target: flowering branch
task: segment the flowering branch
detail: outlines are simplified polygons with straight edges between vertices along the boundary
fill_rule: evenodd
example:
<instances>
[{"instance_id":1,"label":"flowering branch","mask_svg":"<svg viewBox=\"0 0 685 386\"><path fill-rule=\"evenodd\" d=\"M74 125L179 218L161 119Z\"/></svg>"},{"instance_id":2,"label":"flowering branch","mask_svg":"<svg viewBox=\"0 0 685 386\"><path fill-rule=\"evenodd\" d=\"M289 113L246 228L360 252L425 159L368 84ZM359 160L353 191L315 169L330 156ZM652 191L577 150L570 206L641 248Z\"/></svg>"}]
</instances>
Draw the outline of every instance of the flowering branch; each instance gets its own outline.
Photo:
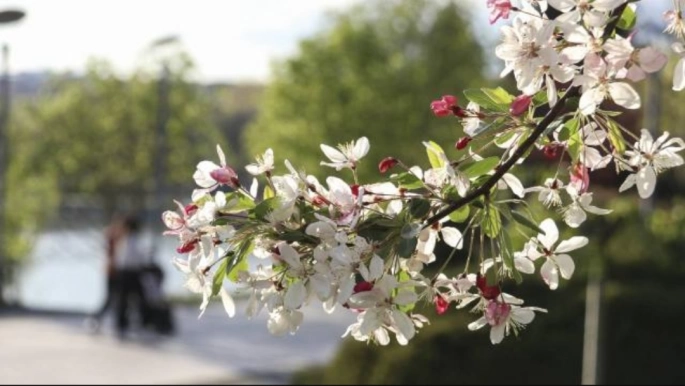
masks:
<instances>
[{"instance_id":1,"label":"flowering branch","mask_svg":"<svg viewBox=\"0 0 685 386\"><path fill-rule=\"evenodd\" d=\"M274 334L296 333L304 318L304 306L317 298L328 313L341 306L357 313L358 319L345 332L356 340L388 345L392 333L400 344L407 344L429 320L413 311L421 299L433 303L438 314L470 306L483 317L468 325L472 331L488 325L493 345L532 322L536 312L547 312L501 291L506 280L518 283L538 270L550 290L557 290L561 279L572 279L576 263L568 253L589 244L588 237L576 236L560 241L558 226L552 217L537 221L528 208L525 194L536 193L544 206L555 211L569 228L579 228L589 215L607 215L612 211L593 206L589 174L614 162L617 172L629 173L618 192L635 187L642 199L654 194L658 173L685 163L678 153L685 148L685 141L666 132L656 139L645 129L638 138L613 119L620 112L600 109L607 98L623 109L639 109L642 101L629 82L637 82L666 65L667 56L650 47L636 48L617 31L629 32L635 27L635 0L520 0L516 7L510 0L487 0L493 22L516 15L511 25L502 26L503 40L494 53L506 64L502 76L513 73L520 95L514 96L502 88L465 90L468 106L460 107L456 96L447 95L429 104L436 117L456 117L465 134L454 143L458 158L451 161L439 143L424 141L430 167L407 166L397 157L385 157L378 166L381 175L398 168L403 170L378 183L363 183L355 172L371 146L366 136L336 148L322 144L320 148L327 159L321 166L352 171L352 183L331 175L323 183L285 161L288 173L276 176L272 149L245 168L254 178L249 191L226 161L221 148L217 146L218 163L201 161L193 177L199 188L192 193L192 203L162 214L169 234L179 238L177 266L186 276L186 288L203 295L202 311L213 296L220 296L229 317L235 313L235 304L223 285L226 279L250 294L246 314L251 317L265 308L269 314L268 329ZM513 172L535 147L558 162L553 177L526 189ZM451 278L442 273L469 236L467 262L462 275ZM683 40L682 0L675 0L666 31ZM422 268L438 260L434 252L439 241L453 249L436 275L424 276ZM679 60L673 90L685 89L685 59ZM508 234L514 230L529 240L517 249L512 245ZM481 153L496 146L503 154L484 158ZM563 160L569 160L567 181L562 177ZM550 109L542 118L534 115L543 105ZM677 42L673 50L685 58L682 43ZM547 18L552 7L561 14L556 19ZM497 197L502 190L511 192L512 197ZM472 256L479 259L476 270L471 267ZM249 268L248 260L259 262L256 269ZM565 90L557 91L557 84L569 85ZM578 107L567 111L577 97Z\"/></svg>"}]
</instances>

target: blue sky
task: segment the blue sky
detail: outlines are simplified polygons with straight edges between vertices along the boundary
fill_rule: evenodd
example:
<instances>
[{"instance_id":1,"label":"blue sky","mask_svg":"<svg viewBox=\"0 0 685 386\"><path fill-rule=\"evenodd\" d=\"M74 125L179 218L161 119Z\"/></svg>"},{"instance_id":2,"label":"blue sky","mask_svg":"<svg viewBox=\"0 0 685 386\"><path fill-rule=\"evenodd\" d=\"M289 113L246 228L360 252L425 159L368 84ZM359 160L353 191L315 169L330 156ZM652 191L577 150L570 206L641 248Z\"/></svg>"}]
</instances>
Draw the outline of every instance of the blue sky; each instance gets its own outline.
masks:
<instances>
[{"instance_id":1,"label":"blue sky","mask_svg":"<svg viewBox=\"0 0 685 386\"><path fill-rule=\"evenodd\" d=\"M0 10L18 8L27 12L27 17L18 23L0 26L0 43L9 43L11 50L11 66L13 72L50 70L59 71L68 70L80 72L89 57L95 56L110 59L119 71L125 72L139 65L150 43L157 38L172 34L180 36L183 45L195 59L198 66L197 79L201 81L268 81L270 61L295 53L298 40L312 34L323 26L325 10L345 8L361 0L98 0L0 0ZM644 4L658 15L671 0L644 0ZM485 0L461 0L473 2L480 10L485 10ZM482 23L483 28L496 34L496 28ZM480 12L483 23L486 19L485 12Z\"/></svg>"}]
</instances>

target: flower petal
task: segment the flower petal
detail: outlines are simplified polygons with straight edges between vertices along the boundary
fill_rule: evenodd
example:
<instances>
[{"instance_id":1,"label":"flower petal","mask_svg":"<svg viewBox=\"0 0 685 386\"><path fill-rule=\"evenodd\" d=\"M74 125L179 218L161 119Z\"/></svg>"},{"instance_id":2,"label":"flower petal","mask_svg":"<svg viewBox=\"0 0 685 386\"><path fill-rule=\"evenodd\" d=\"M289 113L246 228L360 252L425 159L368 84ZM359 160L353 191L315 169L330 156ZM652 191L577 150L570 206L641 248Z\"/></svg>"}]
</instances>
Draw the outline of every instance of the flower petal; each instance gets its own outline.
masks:
<instances>
[{"instance_id":1,"label":"flower petal","mask_svg":"<svg viewBox=\"0 0 685 386\"><path fill-rule=\"evenodd\" d=\"M527 274L533 274L535 271L535 266L533 262L529 259L524 257L515 257L514 260L514 264L517 270L520 272Z\"/></svg>"},{"instance_id":2,"label":"flower petal","mask_svg":"<svg viewBox=\"0 0 685 386\"><path fill-rule=\"evenodd\" d=\"M575 264L572 258L569 255L564 254L555 256L555 260L559 268L562 277L567 280L571 278L575 270Z\"/></svg>"},{"instance_id":3,"label":"flower petal","mask_svg":"<svg viewBox=\"0 0 685 386\"><path fill-rule=\"evenodd\" d=\"M572 251L583 247L587 245L589 241L587 237L581 236L575 236L567 240L562 241L555 250L555 253L564 253Z\"/></svg>"},{"instance_id":4,"label":"flower petal","mask_svg":"<svg viewBox=\"0 0 685 386\"><path fill-rule=\"evenodd\" d=\"M531 310L527 308L516 308L512 310L510 315L511 319L520 324L529 324L533 321L535 317L535 313Z\"/></svg>"},{"instance_id":5,"label":"flower petal","mask_svg":"<svg viewBox=\"0 0 685 386\"><path fill-rule=\"evenodd\" d=\"M459 249L463 248L463 237L461 232L457 229L453 227L443 227L441 230L441 234L444 242L451 247Z\"/></svg>"},{"instance_id":6,"label":"flower petal","mask_svg":"<svg viewBox=\"0 0 685 386\"><path fill-rule=\"evenodd\" d=\"M370 148L370 146L369 141L367 137L362 137L357 140L353 149L353 155L356 161L363 157L367 154Z\"/></svg>"},{"instance_id":7,"label":"flower petal","mask_svg":"<svg viewBox=\"0 0 685 386\"><path fill-rule=\"evenodd\" d=\"M630 174L619 188L619 192L621 192L625 191L629 189L633 186L635 185L637 178L636 174Z\"/></svg>"},{"instance_id":8,"label":"flower petal","mask_svg":"<svg viewBox=\"0 0 685 386\"><path fill-rule=\"evenodd\" d=\"M231 318L235 316L235 303L233 299L226 289L222 287L220 291L220 296L225 310L229 317Z\"/></svg>"},{"instance_id":9,"label":"flower petal","mask_svg":"<svg viewBox=\"0 0 685 386\"><path fill-rule=\"evenodd\" d=\"M587 219L587 215L579 205L574 203L568 207L564 213L564 220L566 224L573 228L577 228Z\"/></svg>"},{"instance_id":10,"label":"flower petal","mask_svg":"<svg viewBox=\"0 0 685 386\"><path fill-rule=\"evenodd\" d=\"M488 324L486 319L485 317L481 317L481 318L473 322L468 325L468 329L471 331L474 331L479 329L483 327Z\"/></svg>"},{"instance_id":11,"label":"flower petal","mask_svg":"<svg viewBox=\"0 0 685 386\"><path fill-rule=\"evenodd\" d=\"M630 109L639 109L641 105L640 96L628 83L620 82L615 83L609 83L608 88L609 93L616 104L625 108Z\"/></svg>"},{"instance_id":12,"label":"flower petal","mask_svg":"<svg viewBox=\"0 0 685 386\"><path fill-rule=\"evenodd\" d=\"M544 247L551 250L554 244L558 240L559 236L558 229L554 221L550 218L543 221L540 225L540 229L546 232L543 234L541 233L537 235L538 240L542 243Z\"/></svg>"},{"instance_id":13,"label":"flower petal","mask_svg":"<svg viewBox=\"0 0 685 386\"><path fill-rule=\"evenodd\" d=\"M332 161L336 163L340 163L348 161L347 160L347 159L343 153L336 149L330 146L321 143L320 147L324 154Z\"/></svg>"},{"instance_id":14,"label":"flower petal","mask_svg":"<svg viewBox=\"0 0 685 386\"><path fill-rule=\"evenodd\" d=\"M644 199L650 197L653 193L655 189L656 181L656 174L654 170L650 165L641 169L637 174L637 187L640 197Z\"/></svg>"},{"instance_id":15,"label":"flower petal","mask_svg":"<svg viewBox=\"0 0 685 386\"><path fill-rule=\"evenodd\" d=\"M287 291L284 297L284 304L285 308L291 310L295 310L299 308L304 302L306 298L307 292L303 282L299 281L289 286Z\"/></svg>"},{"instance_id":16,"label":"flower petal","mask_svg":"<svg viewBox=\"0 0 685 386\"><path fill-rule=\"evenodd\" d=\"M541 268L540 272L543 279L548 286L552 290L557 290L559 281L558 275L558 271L555 265L552 261L548 259Z\"/></svg>"},{"instance_id":17,"label":"flower petal","mask_svg":"<svg viewBox=\"0 0 685 386\"><path fill-rule=\"evenodd\" d=\"M502 323L500 324L492 327L490 333L490 339L492 344L495 345L500 343L504 339L506 327L506 323Z\"/></svg>"}]
</instances>

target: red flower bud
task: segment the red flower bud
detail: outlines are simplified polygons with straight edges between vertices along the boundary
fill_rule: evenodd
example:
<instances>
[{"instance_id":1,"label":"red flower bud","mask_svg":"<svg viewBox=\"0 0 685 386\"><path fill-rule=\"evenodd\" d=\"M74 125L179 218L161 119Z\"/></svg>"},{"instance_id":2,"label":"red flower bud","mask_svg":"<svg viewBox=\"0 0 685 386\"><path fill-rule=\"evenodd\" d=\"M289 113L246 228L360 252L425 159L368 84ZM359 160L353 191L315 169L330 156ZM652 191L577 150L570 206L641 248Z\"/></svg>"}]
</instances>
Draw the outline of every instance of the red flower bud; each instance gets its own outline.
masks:
<instances>
[{"instance_id":1,"label":"red flower bud","mask_svg":"<svg viewBox=\"0 0 685 386\"><path fill-rule=\"evenodd\" d=\"M392 157L386 157L378 165L380 173L385 173L390 169L397 165L399 161Z\"/></svg>"},{"instance_id":2,"label":"red flower bud","mask_svg":"<svg viewBox=\"0 0 685 386\"><path fill-rule=\"evenodd\" d=\"M532 101L533 97L525 94L522 94L515 98L510 107L510 114L513 116L519 116L527 112Z\"/></svg>"},{"instance_id":3,"label":"red flower bud","mask_svg":"<svg viewBox=\"0 0 685 386\"><path fill-rule=\"evenodd\" d=\"M457 104L458 100L458 98L454 96L450 95L445 95L442 97L442 101L450 106L453 106Z\"/></svg>"},{"instance_id":4,"label":"red flower bud","mask_svg":"<svg viewBox=\"0 0 685 386\"><path fill-rule=\"evenodd\" d=\"M555 142L556 143L551 143L544 146L543 151L544 154L546 158L551 159L551 160L557 158L559 151L559 150L564 146L560 144Z\"/></svg>"},{"instance_id":5,"label":"red flower bud","mask_svg":"<svg viewBox=\"0 0 685 386\"><path fill-rule=\"evenodd\" d=\"M188 253L194 250L199 240L195 239L184 244L176 249L177 253L182 254Z\"/></svg>"},{"instance_id":6,"label":"red flower bud","mask_svg":"<svg viewBox=\"0 0 685 386\"><path fill-rule=\"evenodd\" d=\"M373 283L367 282L368 281L363 281L358 283L354 286L353 293L367 292L372 290L374 286Z\"/></svg>"},{"instance_id":7,"label":"red flower bud","mask_svg":"<svg viewBox=\"0 0 685 386\"><path fill-rule=\"evenodd\" d=\"M448 310L449 302L446 300L440 295L436 295L434 301L436 309L436 311L438 315L442 315Z\"/></svg>"},{"instance_id":8,"label":"red flower bud","mask_svg":"<svg viewBox=\"0 0 685 386\"><path fill-rule=\"evenodd\" d=\"M437 100L432 102L430 106L434 114L439 117L443 117L449 115L454 112L454 107L458 108L456 105L458 100L455 96L449 95L444 95L441 100Z\"/></svg>"},{"instance_id":9,"label":"red flower bud","mask_svg":"<svg viewBox=\"0 0 685 386\"><path fill-rule=\"evenodd\" d=\"M497 298L501 293L500 287L496 285L494 286L487 286L487 279L479 273L476 280L476 284L481 293L482 297L488 300L493 300Z\"/></svg>"},{"instance_id":10,"label":"red flower bud","mask_svg":"<svg viewBox=\"0 0 685 386\"><path fill-rule=\"evenodd\" d=\"M461 138L456 142L455 147L457 150L461 150L467 147L470 142L471 142L472 138L468 136L466 136Z\"/></svg>"},{"instance_id":11,"label":"red flower bud","mask_svg":"<svg viewBox=\"0 0 685 386\"><path fill-rule=\"evenodd\" d=\"M357 184L355 184L350 186L352 194L356 197L360 196L359 195L359 192L360 186Z\"/></svg>"},{"instance_id":12,"label":"red flower bud","mask_svg":"<svg viewBox=\"0 0 685 386\"><path fill-rule=\"evenodd\" d=\"M198 206L192 203L185 206L184 211L187 216L191 216L197 211L198 207Z\"/></svg>"}]
</instances>

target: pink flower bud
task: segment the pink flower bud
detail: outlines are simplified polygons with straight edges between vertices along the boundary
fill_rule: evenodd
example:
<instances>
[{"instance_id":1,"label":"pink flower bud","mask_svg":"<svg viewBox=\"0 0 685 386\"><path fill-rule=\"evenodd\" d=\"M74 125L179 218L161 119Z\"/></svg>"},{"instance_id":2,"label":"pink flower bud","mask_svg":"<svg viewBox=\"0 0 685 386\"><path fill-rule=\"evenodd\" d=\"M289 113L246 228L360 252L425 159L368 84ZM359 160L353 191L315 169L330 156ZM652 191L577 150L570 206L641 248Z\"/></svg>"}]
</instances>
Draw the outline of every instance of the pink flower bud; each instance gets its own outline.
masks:
<instances>
[{"instance_id":1,"label":"pink flower bud","mask_svg":"<svg viewBox=\"0 0 685 386\"><path fill-rule=\"evenodd\" d=\"M525 94L522 94L515 98L510 107L510 114L517 117L527 112L532 101L533 97Z\"/></svg>"},{"instance_id":2,"label":"pink flower bud","mask_svg":"<svg viewBox=\"0 0 685 386\"><path fill-rule=\"evenodd\" d=\"M226 185L230 187L235 188L239 186L239 181L237 175L233 169L227 166L222 167L209 172L211 177L220 184Z\"/></svg>"},{"instance_id":3,"label":"pink flower bud","mask_svg":"<svg viewBox=\"0 0 685 386\"><path fill-rule=\"evenodd\" d=\"M449 302L440 295L436 295L434 301L436 309L436 311L438 315L442 315L447 311L449 306Z\"/></svg>"},{"instance_id":4,"label":"pink flower bud","mask_svg":"<svg viewBox=\"0 0 685 386\"><path fill-rule=\"evenodd\" d=\"M508 19L510 13L513 7L510 0L488 0L487 5L491 13L489 19L490 24L494 24L497 20L501 18Z\"/></svg>"},{"instance_id":5,"label":"pink flower bud","mask_svg":"<svg viewBox=\"0 0 685 386\"><path fill-rule=\"evenodd\" d=\"M505 303L500 303L495 301L491 301L487 306L485 312L485 317L488 323L492 326L496 326L504 323L507 319L511 311L511 306Z\"/></svg>"},{"instance_id":6,"label":"pink flower bud","mask_svg":"<svg viewBox=\"0 0 685 386\"><path fill-rule=\"evenodd\" d=\"M192 203L185 206L184 211L187 216L191 216L197 211L198 207L198 206Z\"/></svg>"},{"instance_id":7,"label":"pink flower bud","mask_svg":"<svg viewBox=\"0 0 685 386\"><path fill-rule=\"evenodd\" d=\"M589 174L589 170L585 166L578 162L574 167L570 174L570 184L574 185L579 194L585 193L588 190L590 181Z\"/></svg>"},{"instance_id":8,"label":"pink flower bud","mask_svg":"<svg viewBox=\"0 0 685 386\"><path fill-rule=\"evenodd\" d=\"M378 165L380 173L385 173L390 169L397 165L399 161L392 157L386 157Z\"/></svg>"}]
</instances>

